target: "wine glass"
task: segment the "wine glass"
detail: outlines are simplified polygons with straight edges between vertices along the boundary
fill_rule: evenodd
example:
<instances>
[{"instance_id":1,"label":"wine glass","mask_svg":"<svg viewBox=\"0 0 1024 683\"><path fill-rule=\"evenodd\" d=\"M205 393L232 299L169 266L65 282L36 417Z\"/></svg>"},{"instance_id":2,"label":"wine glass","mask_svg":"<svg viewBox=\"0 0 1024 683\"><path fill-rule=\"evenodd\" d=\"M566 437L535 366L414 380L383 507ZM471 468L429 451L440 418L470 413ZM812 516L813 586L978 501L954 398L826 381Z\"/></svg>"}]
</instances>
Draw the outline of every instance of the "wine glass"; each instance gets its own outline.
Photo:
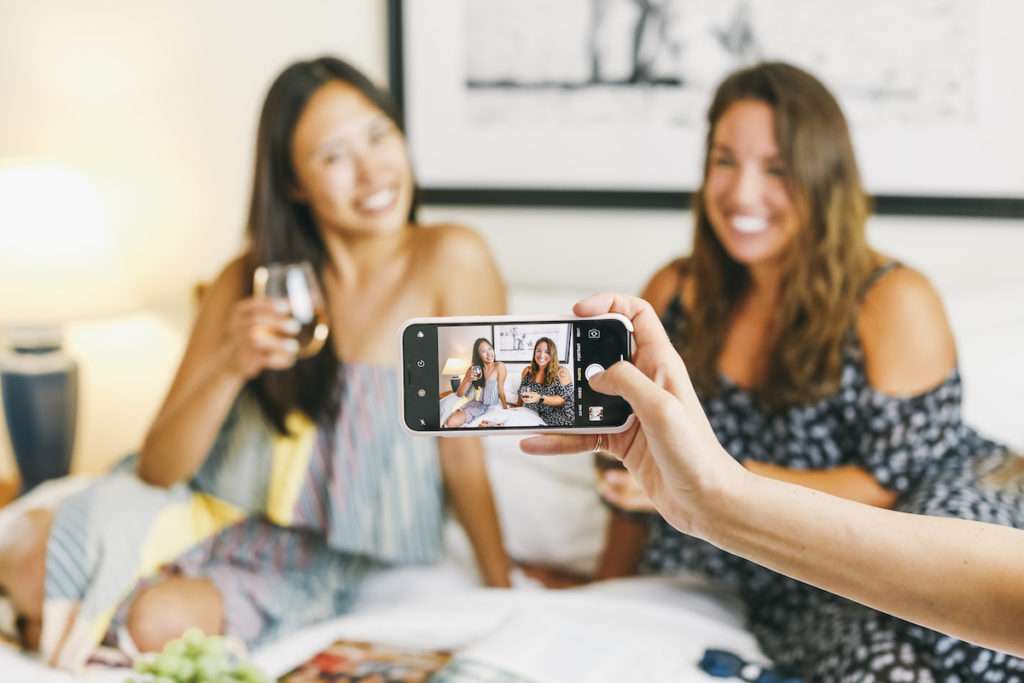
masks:
<instances>
[{"instance_id":1,"label":"wine glass","mask_svg":"<svg viewBox=\"0 0 1024 683\"><path fill-rule=\"evenodd\" d=\"M479 365L474 365L470 368L473 374L473 381L480 379L483 375L483 368Z\"/></svg>"},{"instance_id":2,"label":"wine glass","mask_svg":"<svg viewBox=\"0 0 1024 683\"><path fill-rule=\"evenodd\" d=\"M325 301L312 265L306 261L273 263L255 268L254 275L254 296L259 297L278 298L287 302L291 316L300 326L296 338L299 344L298 358L309 358L319 353L325 342L329 331L326 312Z\"/></svg>"}]
</instances>

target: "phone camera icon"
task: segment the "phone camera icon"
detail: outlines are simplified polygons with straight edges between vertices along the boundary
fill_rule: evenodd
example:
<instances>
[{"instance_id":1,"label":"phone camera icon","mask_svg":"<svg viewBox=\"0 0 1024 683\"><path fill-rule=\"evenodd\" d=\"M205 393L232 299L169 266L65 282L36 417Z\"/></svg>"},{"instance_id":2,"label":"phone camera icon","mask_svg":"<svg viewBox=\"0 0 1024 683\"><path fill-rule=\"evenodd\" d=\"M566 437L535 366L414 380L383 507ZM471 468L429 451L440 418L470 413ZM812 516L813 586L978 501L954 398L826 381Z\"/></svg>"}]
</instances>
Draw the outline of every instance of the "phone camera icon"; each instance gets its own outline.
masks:
<instances>
[{"instance_id":1,"label":"phone camera icon","mask_svg":"<svg viewBox=\"0 0 1024 683\"><path fill-rule=\"evenodd\" d=\"M421 368L425 367L425 361L423 360L419 360L417 361L417 365L420 369Z\"/></svg>"},{"instance_id":2,"label":"phone camera icon","mask_svg":"<svg viewBox=\"0 0 1024 683\"><path fill-rule=\"evenodd\" d=\"M589 338L594 339L596 339L600 338L600 330L598 329L590 329L589 331L588 329L588 334Z\"/></svg>"}]
</instances>

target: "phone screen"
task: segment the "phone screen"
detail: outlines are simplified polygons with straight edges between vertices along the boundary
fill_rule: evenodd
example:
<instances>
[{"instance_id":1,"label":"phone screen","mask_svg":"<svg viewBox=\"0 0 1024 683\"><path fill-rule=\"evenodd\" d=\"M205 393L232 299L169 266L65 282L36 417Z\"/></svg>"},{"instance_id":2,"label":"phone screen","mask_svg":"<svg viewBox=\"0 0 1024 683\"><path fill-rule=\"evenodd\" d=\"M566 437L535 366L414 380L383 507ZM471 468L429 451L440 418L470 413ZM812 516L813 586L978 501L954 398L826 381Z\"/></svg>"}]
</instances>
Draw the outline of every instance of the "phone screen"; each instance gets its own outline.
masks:
<instances>
[{"instance_id":1,"label":"phone screen","mask_svg":"<svg viewBox=\"0 0 1024 683\"><path fill-rule=\"evenodd\" d=\"M633 409L621 398L597 392L589 387L589 377L621 360L630 360L630 331L619 317L545 320L503 317L488 319L433 319L410 322L402 331L404 425L412 431L437 433L475 431L542 431L565 430L613 431L626 425Z\"/></svg>"}]
</instances>

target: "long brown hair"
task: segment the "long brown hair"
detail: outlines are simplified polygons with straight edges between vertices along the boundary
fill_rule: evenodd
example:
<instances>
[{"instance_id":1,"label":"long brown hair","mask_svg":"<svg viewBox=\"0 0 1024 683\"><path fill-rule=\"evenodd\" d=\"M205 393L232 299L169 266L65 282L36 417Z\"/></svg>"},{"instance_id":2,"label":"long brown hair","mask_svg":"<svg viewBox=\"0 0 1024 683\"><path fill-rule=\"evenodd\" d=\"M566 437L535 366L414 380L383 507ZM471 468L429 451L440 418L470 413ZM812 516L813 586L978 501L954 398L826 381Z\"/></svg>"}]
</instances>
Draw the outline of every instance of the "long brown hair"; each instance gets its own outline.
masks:
<instances>
[{"instance_id":1,"label":"long brown hair","mask_svg":"<svg viewBox=\"0 0 1024 683\"><path fill-rule=\"evenodd\" d=\"M546 337L541 337L535 343L531 360L530 369L526 379L533 382L541 370L536 361L536 350L540 343L545 342L548 346L550 360L545 370L545 377L544 386L549 386L558 382L558 374L560 367L557 348L553 340Z\"/></svg>"},{"instance_id":2,"label":"long brown hair","mask_svg":"<svg viewBox=\"0 0 1024 683\"><path fill-rule=\"evenodd\" d=\"M291 155L291 138L298 121L309 100L318 89L330 81L340 81L352 86L403 130L396 106L388 93L378 88L355 67L333 56L292 63L273 82L264 101L258 126L253 184L246 231L248 246L244 255L248 292L252 294L252 276L256 267L274 262L306 260L310 262L322 284L326 250L309 206L292 198L292 192L297 183ZM288 371L264 371L246 385L254 393L267 417L282 433L286 433L285 419L292 410L298 409L317 422L328 423L336 419L343 387L338 382L340 362L335 354L331 338L340 331L334 326L320 353L297 363ZM419 194L415 190L408 220L415 223Z\"/></svg>"},{"instance_id":3,"label":"long brown hair","mask_svg":"<svg viewBox=\"0 0 1024 683\"><path fill-rule=\"evenodd\" d=\"M733 73L719 86L709 109L704 176L706 182L716 124L731 105L741 100L763 101L773 109L775 138L786 169L785 183L802 228L786 259L773 326L776 337L763 378L754 394L766 404L775 407L815 401L833 393L839 385L842 370L841 347L855 321L861 287L870 274L872 257L866 241L865 228L872 202L863 189L847 124L836 100L820 81L805 71L784 63L764 63ZM692 312L694 332L681 344L683 356L697 386L708 395L718 391L718 360L734 310L751 285L746 267L732 259L714 233L704 206L702 186L692 202L695 225L692 255L688 265L693 275L696 296Z\"/></svg>"}]
</instances>

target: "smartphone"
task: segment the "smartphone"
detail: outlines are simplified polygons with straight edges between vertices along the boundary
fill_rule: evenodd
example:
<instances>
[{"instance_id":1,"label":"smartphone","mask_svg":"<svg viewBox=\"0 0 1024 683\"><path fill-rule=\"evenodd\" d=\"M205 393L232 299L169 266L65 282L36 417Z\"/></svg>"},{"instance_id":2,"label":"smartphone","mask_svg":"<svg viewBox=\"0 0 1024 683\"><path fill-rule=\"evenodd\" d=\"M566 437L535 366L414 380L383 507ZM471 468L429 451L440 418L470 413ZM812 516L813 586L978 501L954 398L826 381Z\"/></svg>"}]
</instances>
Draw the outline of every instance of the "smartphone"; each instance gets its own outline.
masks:
<instances>
[{"instance_id":1,"label":"smartphone","mask_svg":"<svg viewBox=\"0 0 1024 683\"><path fill-rule=\"evenodd\" d=\"M406 321L400 331L400 419L404 429L412 434L436 436L479 436L489 433L611 433L626 430L633 421L633 410L623 398L602 394L590 388L589 378L621 360L631 360L632 323L617 313L588 318L511 316L419 318ZM499 363L504 366L505 382L499 387ZM555 383L535 381L552 375L559 378Z\"/></svg>"}]
</instances>

